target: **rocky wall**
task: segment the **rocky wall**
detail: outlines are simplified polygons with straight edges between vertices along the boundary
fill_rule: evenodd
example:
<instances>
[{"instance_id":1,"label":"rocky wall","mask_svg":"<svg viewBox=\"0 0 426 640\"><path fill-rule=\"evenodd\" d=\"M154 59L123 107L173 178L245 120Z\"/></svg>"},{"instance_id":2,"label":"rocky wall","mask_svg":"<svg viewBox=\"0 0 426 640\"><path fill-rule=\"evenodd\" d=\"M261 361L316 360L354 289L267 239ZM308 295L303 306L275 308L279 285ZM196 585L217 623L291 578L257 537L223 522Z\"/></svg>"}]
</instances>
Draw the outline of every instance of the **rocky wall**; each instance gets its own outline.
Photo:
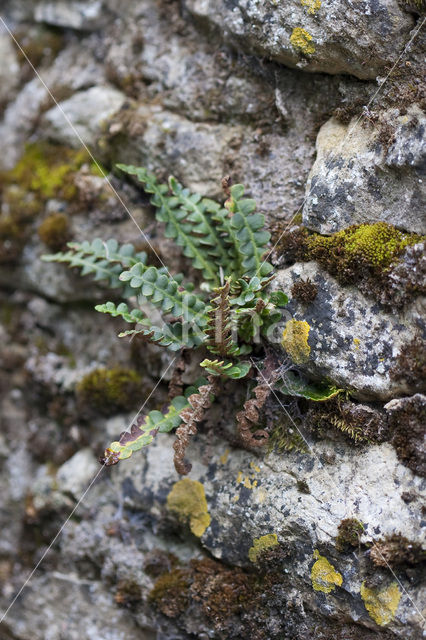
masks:
<instances>
[{"instance_id":1,"label":"rocky wall","mask_svg":"<svg viewBox=\"0 0 426 640\"><path fill-rule=\"evenodd\" d=\"M256 640L421 639L424 622L424 432L425 416L424 235L424 101L422 3L418 1L238 0L11 0L0 3L0 69L0 408L0 602L5 611L36 564L43 560L0 624L1 640L163 640L252 638ZM229 174L255 198L271 232L272 261L278 273L272 287L288 293L290 301L283 314L273 349L284 369L294 360L298 373L315 384L326 382L343 391L326 402L271 397L268 405L270 446L245 450L236 437L234 413L245 402L245 386L228 384L187 451L194 468L183 480L172 467L173 435L161 434L151 446L115 467L101 469L96 458L130 424L145 397L150 411L166 404L171 356L154 346L117 339L121 324L94 311L94 304L117 295L59 265L41 262L41 254L62 249L68 241L112 237L158 255L173 270L188 270L188 264L164 236L144 192L114 169L116 162L143 164L163 179L172 174L190 189L221 200L221 179ZM295 344L290 329L303 323L303 341Z\"/></svg>"}]
</instances>

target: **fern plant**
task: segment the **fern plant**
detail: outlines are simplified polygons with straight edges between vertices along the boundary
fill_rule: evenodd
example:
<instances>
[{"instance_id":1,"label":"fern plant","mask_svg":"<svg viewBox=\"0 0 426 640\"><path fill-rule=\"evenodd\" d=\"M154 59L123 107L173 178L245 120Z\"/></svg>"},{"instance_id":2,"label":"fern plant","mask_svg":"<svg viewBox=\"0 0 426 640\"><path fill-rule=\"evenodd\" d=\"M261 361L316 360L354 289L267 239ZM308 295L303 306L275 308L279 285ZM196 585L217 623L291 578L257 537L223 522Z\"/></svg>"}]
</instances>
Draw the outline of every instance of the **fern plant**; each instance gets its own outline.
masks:
<instances>
[{"instance_id":1,"label":"fern plant","mask_svg":"<svg viewBox=\"0 0 426 640\"><path fill-rule=\"evenodd\" d=\"M264 216L256 211L255 201L244 197L244 186L226 183L224 187L227 198L224 207L212 200L190 192L171 177L168 184L161 184L146 169L118 164L121 170L137 178L144 186L156 211L156 219L165 225L165 237L173 239L200 274L202 282L199 287L185 280L183 274L171 275L167 269L148 265L146 252L137 252L131 244L119 246L116 240L68 243L68 251L42 257L45 261L65 263L80 270L81 275L89 275L113 288L120 289L121 297L130 301L117 304L111 301L96 306L96 311L120 318L131 326L119 336L134 336L176 352L202 347L210 354L200 364L206 376L180 394L182 385L174 385L175 396L165 412L153 411L137 419L129 431L125 432L106 449L100 461L107 466L129 457L136 451L150 444L157 434L177 429L174 460L178 473L187 474L191 467L184 459L187 445L217 394L222 380L246 378L252 366L247 358L256 337L264 335L282 317L278 308L287 304L287 296L282 292L268 292L268 286L273 278L271 265L263 259L270 236L264 229ZM247 402L236 417L241 440L250 446L261 446L269 436L265 431L256 430L259 415L271 386L264 374L253 392L255 397ZM163 319L161 326L155 326L140 306L147 303L161 312ZM184 358L178 361L177 376L181 376ZM277 378L271 369L269 378L273 384Z\"/></svg>"}]
</instances>

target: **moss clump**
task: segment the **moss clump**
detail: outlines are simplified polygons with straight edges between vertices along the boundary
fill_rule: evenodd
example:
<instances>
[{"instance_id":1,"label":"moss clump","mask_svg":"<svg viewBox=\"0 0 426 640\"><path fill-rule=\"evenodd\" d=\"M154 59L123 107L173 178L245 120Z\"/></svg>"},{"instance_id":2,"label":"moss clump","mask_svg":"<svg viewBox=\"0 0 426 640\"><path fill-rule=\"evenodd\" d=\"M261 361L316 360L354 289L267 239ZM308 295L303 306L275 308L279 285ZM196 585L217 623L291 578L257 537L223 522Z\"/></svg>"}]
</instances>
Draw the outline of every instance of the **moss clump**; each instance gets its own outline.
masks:
<instances>
[{"instance_id":1,"label":"moss clump","mask_svg":"<svg viewBox=\"0 0 426 640\"><path fill-rule=\"evenodd\" d=\"M55 251L58 251L63 248L70 239L71 235L68 218L64 213L54 213L45 218L38 229L38 234L42 242L51 249Z\"/></svg>"},{"instance_id":2,"label":"moss clump","mask_svg":"<svg viewBox=\"0 0 426 640\"><path fill-rule=\"evenodd\" d=\"M374 541L373 545L369 552L369 556L373 563L377 566L389 568L394 568L403 565L414 565L426 562L426 550L422 548L421 544L417 542L412 542L400 534L393 534L382 539Z\"/></svg>"},{"instance_id":3,"label":"moss clump","mask_svg":"<svg viewBox=\"0 0 426 640\"><path fill-rule=\"evenodd\" d=\"M160 576L155 583L153 588L149 594L149 598L158 608L164 615L173 618L178 616L186 610L190 602L190 595L189 590L191 582L190 577L190 571L186 569L177 568Z\"/></svg>"},{"instance_id":4,"label":"moss clump","mask_svg":"<svg viewBox=\"0 0 426 640\"><path fill-rule=\"evenodd\" d=\"M35 219L44 210L47 200L54 198L70 202L74 200L78 194L75 179L76 172L84 165L88 165L90 172L99 175L98 170L85 150L78 150L42 142L27 145L24 153L13 169L0 172L0 262L14 262L19 259L24 246L31 236ZM57 236L65 237L63 222L62 227ZM46 230L47 238L52 237L53 228ZM58 244L51 248L62 248Z\"/></svg>"},{"instance_id":5,"label":"moss clump","mask_svg":"<svg viewBox=\"0 0 426 640\"><path fill-rule=\"evenodd\" d=\"M291 289L291 293L292 297L303 304L311 304L315 299L318 293L318 289L316 285L312 282L310 278L305 279L301 278L295 282Z\"/></svg>"},{"instance_id":6,"label":"moss clump","mask_svg":"<svg viewBox=\"0 0 426 640\"><path fill-rule=\"evenodd\" d=\"M337 276L341 281L352 282L358 277L370 272L381 273L389 268L402 254L406 247L413 245L421 240L420 236L403 232L384 222L371 224L353 225L328 237L315 234L308 237L305 258L316 260L331 273Z\"/></svg>"},{"instance_id":7,"label":"moss clump","mask_svg":"<svg viewBox=\"0 0 426 640\"><path fill-rule=\"evenodd\" d=\"M277 534L273 533L259 537L253 540L253 546L250 548L248 553L249 559L252 563L256 563L260 556L265 552L278 545Z\"/></svg>"},{"instance_id":8,"label":"moss clump","mask_svg":"<svg viewBox=\"0 0 426 640\"><path fill-rule=\"evenodd\" d=\"M300 321L292 319L287 322L282 335L282 339L281 343L284 348L292 360L296 364L301 364L308 361L311 349L308 342L310 327L306 321Z\"/></svg>"},{"instance_id":9,"label":"moss clump","mask_svg":"<svg viewBox=\"0 0 426 640\"><path fill-rule=\"evenodd\" d=\"M119 581L117 585L117 589L114 598L115 602L120 606L127 607L131 607L142 600L142 595L140 586L135 581L123 579Z\"/></svg>"},{"instance_id":10,"label":"moss clump","mask_svg":"<svg viewBox=\"0 0 426 640\"><path fill-rule=\"evenodd\" d=\"M168 509L177 514L178 517L185 522L189 522L189 526L192 533L198 537L202 536L207 528L210 524L211 520L209 513L203 485L199 481L194 481L188 478L185 478L175 483L167 498L167 505Z\"/></svg>"},{"instance_id":11,"label":"moss clump","mask_svg":"<svg viewBox=\"0 0 426 640\"><path fill-rule=\"evenodd\" d=\"M324 593L329 593L334 590L337 586L341 586L343 581L341 574L335 570L334 566L323 556L319 554L318 550L315 550L313 555L316 561L312 567L311 574L312 585L315 591L321 591Z\"/></svg>"},{"instance_id":12,"label":"moss clump","mask_svg":"<svg viewBox=\"0 0 426 640\"><path fill-rule=\"evenodd\" d=\"M342 520L338 527L338 533L335 544L336 550L342 553L350 550L354 547L358 547L360 543L360 537L364 531L364 528L361 522L354 518L348 518Z\"/></svg>"},{"instance_id":13,"label":"moss clump","mask_svg":"<svg viewBox=\"0 0 426 640\"><path fill-rule=\"evenodd\" d=\"M103 414L108 415L114 412L124 411L132 409L140 396L141 386L141 376L133 370L119 367L111 369L100 368L93 371L88 374L81 380L76 389L79 403Z\"/></svg>"},{"instance_id":14,"label":"moss clump","mask_svg":"<svg viewBox=\"0 0 426 640\"><path fill-rule=\"evenodd\" d=\"M396 582L384 589L379 590L368 588L363 581L360 591L361 597L370 616L379 626L383 626L391 622L394 617L401 597L401 593Z\"/></svg>"},{"instance_id":15,"label":"moss clump","mask_svg":"<svg viewBox=\"0 0 426 640\"><path fill-rule=\"evenodd\" d=\"M282 417L274 422L274 426L270 434L268 442L268 452L277 451L275 452L280 453L292 451L301 453L305 453L308 451L308 447L300 432L288 420L282 419Z\"/></svg>"},{"instance_id":16,"label":"moss clump","mask_svg":"<svg viewBox=\"0 0 426 640\"><path fill-rule=\"evenodd\" d=\"M387 423L384 416L378 411L371 408L367 405L359 404L348 401L343 401L340 397L335 397L320 406L312 405L306 417L306 425L320 438L328 437L331 430L337 430L342 432L356 444L383 442L389 439L389 432Z\"/></svg>"},{"instance_id":17,"label":"moss clump","mask_svg":"<svg viewBox=\"0 0 426 640\"><path fill-rule=\"evenodd\" d=\"M296 226L286 230L278 225L273 230L273 241L276 235L275 262L291 264L297 261L316 261L342 284L354 284L366 295L374 298L383 305L400 308L417 296L425 292L426 261L422 244L426 238L417 234L402 232L384 221L372 224L353 225L330 236L324 236L314 233L310 233L302 226Z\"/></svg>"}]
</instances>

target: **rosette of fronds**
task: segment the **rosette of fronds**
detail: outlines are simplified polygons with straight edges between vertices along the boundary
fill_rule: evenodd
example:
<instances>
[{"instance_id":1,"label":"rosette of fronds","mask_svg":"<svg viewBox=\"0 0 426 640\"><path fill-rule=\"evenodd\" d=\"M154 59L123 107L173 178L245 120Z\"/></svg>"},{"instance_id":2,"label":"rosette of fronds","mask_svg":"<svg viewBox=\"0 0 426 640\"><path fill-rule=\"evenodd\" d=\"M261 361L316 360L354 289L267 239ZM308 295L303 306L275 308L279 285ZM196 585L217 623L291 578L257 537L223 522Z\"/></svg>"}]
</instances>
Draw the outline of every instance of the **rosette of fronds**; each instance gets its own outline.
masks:
<instances>
[{"instance_id":1,"label":"rosette of fronds","mask_svg":"<svg viewBox=\"0 0 426 640\"><path fill-rule=\"evenodd\" d=\"M129 325L129 329L121 332L120 337L130 336L178 352L201 348L211 353L200 363L205 377L172 399L169 407L163 411L152 411L136 420L132 426L107 448L100 461L107 466L130 457L132 453L150 444L158 433L176 430L175 465L179 473L187 473L190 468L184 457L189 440L217 395L222 380L244 378L250 376L251 364L246 358L254 346L282 316L279 307L286 305L287 297L283 292L269 292L272 266L264 259L270 235L264 228L264 215L257 213L254 200L244 197L244 186L226 184L226 205L192 193L171 176L167 184L161 184L146 169L118 164L120 169L141 182L155 210L156 219L164 226L164 236L174 240L199 274L201 283L187 282L182 274L173 274L165 267L148 265L146 253L136 251L131 244L119 245L116 240L68 243L68 251L42 257L46 261L64 263L79 270L82 276L88 275L114 289L122 300L108 301L95 307L97 311L119 319ZM256 423L267 395L267 384L260 382L254 391L255 398L246 402L238 416L239 431L245 444L256 444ZM184 362L181 357L178 361L179 373L174 379L175 390L182 389L182 369ZM267 433L262 431L262 439L266 439Z\"/></svg>"}]
</instances>

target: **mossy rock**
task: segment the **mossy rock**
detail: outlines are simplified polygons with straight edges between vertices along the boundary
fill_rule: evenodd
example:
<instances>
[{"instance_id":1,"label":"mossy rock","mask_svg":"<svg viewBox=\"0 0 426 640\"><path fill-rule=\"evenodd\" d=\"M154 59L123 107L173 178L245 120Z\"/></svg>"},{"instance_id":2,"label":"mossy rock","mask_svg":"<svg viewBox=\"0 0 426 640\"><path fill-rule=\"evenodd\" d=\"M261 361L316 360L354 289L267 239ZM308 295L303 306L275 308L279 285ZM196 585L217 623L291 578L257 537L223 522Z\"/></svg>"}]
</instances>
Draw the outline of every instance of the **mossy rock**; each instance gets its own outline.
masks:
<instances>
[{"instance_id":1,"label":"mossy rock","mask_svg":"<svg viewBox=\"0 0 426 640\"><path fill-rule=\"evenodd\" d=\"M130 410L138 404L142 395L142 380L140 375L136 371L120 367L110 369L100 368L91 372L84 377L77 386L77 394L80 405L97 411L105 415L110 415L111 413Z\"/></svg>"}]
</instances>

